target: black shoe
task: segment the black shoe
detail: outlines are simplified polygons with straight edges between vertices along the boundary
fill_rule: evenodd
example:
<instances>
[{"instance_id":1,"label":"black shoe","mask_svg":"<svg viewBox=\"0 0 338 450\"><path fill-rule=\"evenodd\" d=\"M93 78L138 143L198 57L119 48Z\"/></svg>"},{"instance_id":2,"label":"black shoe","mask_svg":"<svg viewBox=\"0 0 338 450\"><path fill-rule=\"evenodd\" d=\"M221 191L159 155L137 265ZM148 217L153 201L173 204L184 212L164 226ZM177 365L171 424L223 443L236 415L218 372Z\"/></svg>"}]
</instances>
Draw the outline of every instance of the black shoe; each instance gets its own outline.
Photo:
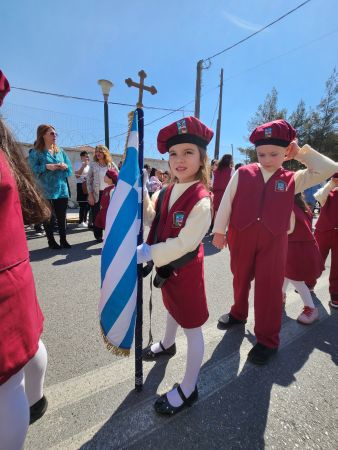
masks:
<instances>
[{"instance_id":1,"label":"black shoe","mask_svg":"<svg viewBox=\"0 0 338 450\"><path fill-rule=\"evenodd\" d=\"M71 248L71 246L66 240L62 240L61 242L60 240L60 244L61 248L65 248L67 249Z\"/></svg>"},{"instance_id":2,"label":"black shoe","mask_svg":"<svg viewBox=\"0 0 338 450\"><path fill-rule=\"evenodd\" d=\"M54 249L60 249L61 247L55 240L52 240L48 241L48 244L49 248Z\"/></svg>"},{"instance_id":3,"label":"black shoe","mask_svg":"<svg viewBox=\"0 0 338 450\"><path fill-rule=\"evenodd\" d=\"M185 409L192 406L198 399L198 390L196 385L195 389L190 396L186 398L180 386L181 385L176 385L177 391L183 402L181 406L175 407L170 404L167 397L167 394L162 395L161 397L157 399L154 405L155 410L158 414L172 416Z\"/></svg>"},{"instance_id":4,"label":"black shoe","mask_svg":"<svg viewBox=\"0 0 338 450\"><path fill-rule=\"evenodd\" d=\"M176 353L176 346L175 342L170 348L165 349L161 342L159 342L160 346L162 349L162 351L155 353L151 350L151 345L142 350L142 359L145 361L153 361L160 357L161 356L167 356L171 357L175 355Z\"/></svg>"},{"instance_id":5,"label":"black shoe","mask_svg":"<svg viewBox=\"0 0 338 450\"><path fill-rule=\"evenodd\" d=\"M248 355L248 359L251 363L259 365L264 365L268 363L269 359L277 353L278 349L279 348L270 348L260 343L256 343L254 347L249 351Z\"/></svg>"},{"instance_id":6,"label":"black shoe","mask_svg":"<svg viewBox=\"0 0 338 450\"><path fill-rule=\"evenodd\" d=\"M44 415L46 411L48 406L48 402L45 396L43 396L40 400L30 407L30 424L34 424L33 423Z\"/></svg>"},{"instance_id":7,"label":"black shoe","mask_svg":"<svg viewBox=\"0 0 338 450\"><path fill-rule=\"evenodd\" d=\"M245 320L239 320L235 318L229 313L228 314L224 314L224 315L220 317L217 326L217 328L223 330L227 329L235 325L242 325L246 324L247 321Z\"/></svg>"}]
</instances>

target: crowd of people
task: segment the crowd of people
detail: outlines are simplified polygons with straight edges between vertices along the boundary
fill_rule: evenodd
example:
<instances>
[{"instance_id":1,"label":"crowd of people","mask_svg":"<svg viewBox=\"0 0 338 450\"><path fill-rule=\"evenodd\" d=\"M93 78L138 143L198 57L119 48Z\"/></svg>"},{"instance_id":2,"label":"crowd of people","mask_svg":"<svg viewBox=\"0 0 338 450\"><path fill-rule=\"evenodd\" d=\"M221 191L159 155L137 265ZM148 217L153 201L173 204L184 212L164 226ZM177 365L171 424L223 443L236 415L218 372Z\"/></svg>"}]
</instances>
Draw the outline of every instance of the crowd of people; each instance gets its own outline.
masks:
<instances>
[{"instance_id":1,"label":"crowd of people","mask_svg":"<svg viewBox=\"0 0 338 450\"><path fill-rule=\"evenodd\" d=\"M219 249L229 246L235 304L219 318L218 327L224 329L245 325L248 315L248 300L251 283L255 279L254 303L256 343L249 352L248 359L254 364L265 365L278 350L283 306L288 284L292 283L301 296L303 307L298 322L308 325L318 319L318 311L313 302L311 292L323 270L326 257L331 251L331 269L329 277L330 306L338 309L338 164L307 145L300 148L297 143L295 130L287 121L279 120L264 124L254 129L249 139L257 150L258 163L234 167L232 155L225 155L218 161L208 162L207 147L213 136L213 131L195 117L187 117L160 129L157 141L159 153L168 155L170 172L144 166L144 220L150 229L147 241L137 247L137 264L154 263L156 269L155 286L161 288L164 306L167 310L166 324L163 338L143 350L143 359L147 361L175 355L176 349L175 339L178 327L182 327L187 339L187 356L185 372L181 382L156 400L154 407L158 414L171 416L192 405L198 398L197 382L204 354L204 341L202 327L209 317L205 287L203 238L212 227L213 245ZM0 212L2 212L0 250L0 449L22 449L29 424L43 416L48 404L42 390L47 363L47 353L42 341L43 317L37 299L23 224L43 224L49 246L52 250L71 247L67 240L66 212L69 195L68 177L73 175L72 165L63 149L57 145L57 133L53 125L40 125L27 162L22 158L20 147L0 117ZM102 242L106 214L118 177L118 169L114 167L109 151L104 145L98 145L91 162L87 152L82 152L74 171L79 207L79 226L89 228L89 209L95 240ZM303 191L327 180L313 195L322 207L314 235L312 231L312 209L304 202ZM305 165L306 169L295 172L283 169L283 161L295 159ZM5 76L0 71L0 106L10 88ZM56 242L54 234L55 218L58 224L60 244ZM11 235L16 235L16 246L11 245Z\"/></svg>"}]
</instances>

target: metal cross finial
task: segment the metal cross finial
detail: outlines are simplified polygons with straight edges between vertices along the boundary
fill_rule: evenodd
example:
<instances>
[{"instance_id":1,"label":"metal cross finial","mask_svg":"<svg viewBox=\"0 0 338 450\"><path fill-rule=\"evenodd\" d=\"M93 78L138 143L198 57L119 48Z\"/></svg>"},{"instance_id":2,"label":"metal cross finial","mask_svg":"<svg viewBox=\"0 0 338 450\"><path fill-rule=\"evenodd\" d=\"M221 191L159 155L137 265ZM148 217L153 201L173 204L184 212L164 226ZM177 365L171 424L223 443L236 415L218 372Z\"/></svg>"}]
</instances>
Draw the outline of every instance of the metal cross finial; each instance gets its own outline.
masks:
<instances>
[{"instance_id":1,"label":"metal cross finial","mask_svg":"<svg viewBox=\"0 0 338 450\"><path fill-rule=\"evenodd\" d=\"M133 82L131 78L126 79L125 81L128 87L135 87L139 88L139 96L137 104L136 103L137 108L142 108L143 106L142 102L143 96L143 92L144 90L148 91L153 95L157 94L157 89L153 86L148 86L144 85L144 80L147 76L147 75L144 70L141 70L138 74L140 78L140 83Z\"/></svg>"}]
</instances>

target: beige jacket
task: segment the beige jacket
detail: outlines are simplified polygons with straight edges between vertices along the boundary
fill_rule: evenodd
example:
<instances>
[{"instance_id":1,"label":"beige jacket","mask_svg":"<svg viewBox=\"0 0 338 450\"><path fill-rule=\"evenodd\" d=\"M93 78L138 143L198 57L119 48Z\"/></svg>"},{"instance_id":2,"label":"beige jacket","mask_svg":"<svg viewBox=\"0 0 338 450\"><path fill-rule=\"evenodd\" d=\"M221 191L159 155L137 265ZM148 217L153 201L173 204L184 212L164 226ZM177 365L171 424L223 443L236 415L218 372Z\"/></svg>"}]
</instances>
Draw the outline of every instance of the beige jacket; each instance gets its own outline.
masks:
<instances>
[{"instance_id":1,"label":"beige jacket","mask_svg":"<svg viewBox=\"0 0 338 450\"><path fill-rule=\"evenodd\" d=\"M99 202L100 182L100 167L98 163L93 161L90 165L89 171L87 177L87 183L88 193L92 193L94 196L95 203ZM107 170L113 166L109 163L107 166Z\"/></svg>"}]
</instances>

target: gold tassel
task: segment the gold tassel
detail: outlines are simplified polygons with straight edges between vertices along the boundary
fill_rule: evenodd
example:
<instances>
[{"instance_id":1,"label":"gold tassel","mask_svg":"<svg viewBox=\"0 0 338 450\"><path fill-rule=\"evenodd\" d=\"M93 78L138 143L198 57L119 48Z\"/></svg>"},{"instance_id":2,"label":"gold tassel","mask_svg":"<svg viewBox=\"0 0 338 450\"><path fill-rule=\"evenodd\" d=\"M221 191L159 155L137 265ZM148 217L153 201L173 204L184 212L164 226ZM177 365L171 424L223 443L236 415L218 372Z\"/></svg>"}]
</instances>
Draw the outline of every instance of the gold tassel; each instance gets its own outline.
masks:
<instances>
[{"instance_id":1,"label":"gold tassel","mask_svg":"<svg viewBox=\"0 0 338 450\"><path fill-rule=\"evenodd\" d=\"M100 327L101 331L101 335L108 351L117 356L129 357L130 355L130 350L126 349L122 349L110 343L103 331L101 325Z\"/></svg>"},{"instance_id":2,"label":"gold tassel","mask_svg":"<svg viewBox=\"0 0 338 450\"><path fill-rule=\"evenodd\" d=\"M132 125L134 116L134 111L132 111L128 113L128 130L125 144L124 151L121 161L124 162L126 156L126 152L128 147L128 141Z\"/></svg>"}]
</instances>

